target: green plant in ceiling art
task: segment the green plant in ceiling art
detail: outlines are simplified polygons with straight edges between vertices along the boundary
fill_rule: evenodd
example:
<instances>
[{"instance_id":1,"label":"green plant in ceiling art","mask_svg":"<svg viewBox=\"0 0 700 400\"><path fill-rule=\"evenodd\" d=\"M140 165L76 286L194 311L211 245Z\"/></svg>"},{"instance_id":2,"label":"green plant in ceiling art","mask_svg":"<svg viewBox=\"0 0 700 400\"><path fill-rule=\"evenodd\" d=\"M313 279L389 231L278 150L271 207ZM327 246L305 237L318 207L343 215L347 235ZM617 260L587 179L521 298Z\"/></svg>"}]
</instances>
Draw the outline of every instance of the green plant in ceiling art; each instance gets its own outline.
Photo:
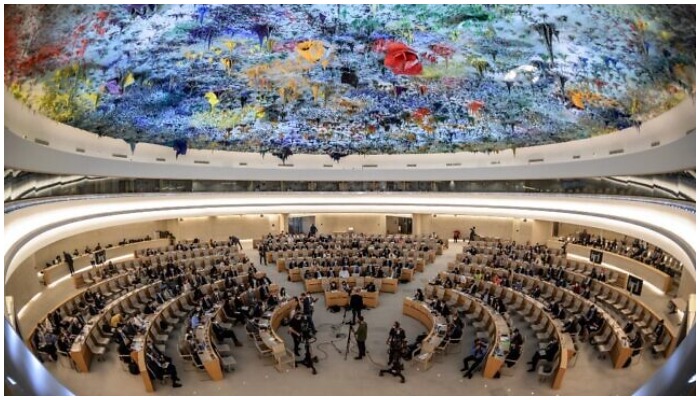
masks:
<instances>
[{"instance_id":1,"label":"green plant in ceiling art","mask_svg":"<svg viewBox=\"0 0 700 400\"><path fill-rule=\"evenodd\" d=\"M494 151L580 139L640 125L695 94L695 6L676 5L344 5L10 5L5 7L5 86L15 98L51 119L102 135L123 139L132 144L143 142L172 146L175 141L189 141L188 147L277 154L287 157L298 153L338 155Z\"/></svg>"}]
</instances>

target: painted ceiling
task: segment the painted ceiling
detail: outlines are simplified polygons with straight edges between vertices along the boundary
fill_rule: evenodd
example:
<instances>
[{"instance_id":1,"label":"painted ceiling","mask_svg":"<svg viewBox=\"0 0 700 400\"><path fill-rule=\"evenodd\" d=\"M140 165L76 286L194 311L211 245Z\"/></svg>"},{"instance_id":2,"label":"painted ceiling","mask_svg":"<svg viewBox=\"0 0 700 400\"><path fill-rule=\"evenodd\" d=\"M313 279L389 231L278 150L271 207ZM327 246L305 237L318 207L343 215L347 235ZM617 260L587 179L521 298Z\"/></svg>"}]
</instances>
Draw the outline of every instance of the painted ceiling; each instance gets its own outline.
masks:
<instances>
[{"instance_id":1,"label":"painted ceiling","mask_svg":"<svg viewBox=\"0 0 700 400\"><path fill-rule=\"evenodd\" d=\"M5 85L25 104L54 120L104 136L120 138L133 145L142 142L174 146L180 154L190 148L272 153L284 158L295 153L327 154L337 160L348 154L427 153L465 151L492 151L580 139L639 125L695 94L695 6L483 5L115 5L32 6L5 6Z\"/></svg>"}]
</instances>

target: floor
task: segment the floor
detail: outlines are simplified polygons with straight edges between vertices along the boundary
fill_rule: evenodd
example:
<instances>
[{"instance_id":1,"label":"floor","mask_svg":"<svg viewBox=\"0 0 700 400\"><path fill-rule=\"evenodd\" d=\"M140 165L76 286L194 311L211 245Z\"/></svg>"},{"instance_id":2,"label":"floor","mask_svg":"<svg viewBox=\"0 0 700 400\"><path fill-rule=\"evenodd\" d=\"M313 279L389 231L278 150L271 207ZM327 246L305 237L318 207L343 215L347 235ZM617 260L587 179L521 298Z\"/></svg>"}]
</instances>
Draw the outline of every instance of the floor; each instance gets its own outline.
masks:
<instances>
[{"instance_id":1,"label":"floor","mask_svg":"<svg viewBox=\"0 0 700 400\"><path fill-rule=\"evenodd\" d=\"M387 360L385 341L392 322L399 321L406 331L410 342L425 329L420 323L401 314L403 298L412 295L417 287L422 287L451 261L461 249L461 245L451 247L422 273L416 273L413 282L399 286L399 290L396 294L381 293L379 307L364 313L369 326L367 346L369 357L361 361L352 359L356 350L352 344L346 361L344 356L347 343L348 326L340 325L343 315L326 312L322 298L317 304L314 320L318 330L317 340L312 347L312 353L320 359L317 365L318 375L314 376L303 366L280 373L270 365L270 361L258 358L255 347L246 337L242 326L234 329L245 346L233 350L238 364L235 371L225 374L224 381L210 382L206 374L185 366L177 356L177 332L173 335L167 345L166 353L174 359L184 387L178 388L157 384L155 395L442 395L630 395L664 363L664 359L652 359L650 352L645 352L641 362L626 369L613 370L609 360L599 360L592 346L584 344L574 365L568 369L561 390L552 390L548 383L539 383L535 373L528 373L525 362L534 354L536 343L533 333L521 319L514 317L514 322L524 335L526 341L523 356L511 375L497 379L486 379L478 375L470 380L462 377L460 371L462 358L466 356L475 333L473 327L467 326L462 343L451 350L449 354L439 357L433 367L427 371L418 371L407 361L404 373L407 380L403 385L398 378L387 375L379 377L378 372ZM113 346L104 362L93 361L90 373L83 375L56 363L44 364L54 375L77 395L147 395L140 377L131 375L120 367L115 350ZM33 314L39 315L48 306L45 302L68 296L69 284L54 288L64 293L41 296L23 316L27 322ZM274 282L282 284L290 295L300 294L304 284L287 282L286 274L277 272L273 265L261 266ZM244 249L252 260L259 259L249 240L244 242ZM292 343L283 326L278 332L287 339L289 349ZM664 302L657 300L655 306Z\"/></svg>"}]
</instances>

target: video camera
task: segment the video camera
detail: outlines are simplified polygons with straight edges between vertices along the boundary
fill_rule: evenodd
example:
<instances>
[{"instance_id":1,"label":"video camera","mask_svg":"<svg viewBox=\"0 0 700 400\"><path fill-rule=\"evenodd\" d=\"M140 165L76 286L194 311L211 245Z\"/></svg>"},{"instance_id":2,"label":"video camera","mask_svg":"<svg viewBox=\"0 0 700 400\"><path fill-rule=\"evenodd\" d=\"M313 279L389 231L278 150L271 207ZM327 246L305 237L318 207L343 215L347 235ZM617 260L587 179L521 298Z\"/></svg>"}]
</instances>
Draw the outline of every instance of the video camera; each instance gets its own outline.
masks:
<instances>
[{"instance_id":1,"label":"video camera","mask_svg":"<svg viewBox=\"0 0 700 400\"><path fill-rule=\"evenodd\" d=\"M303 315L301 323L301 335L303 340L309 340L315 337L312 331L311 326L307 318L309 317Z\"/></svg>"}]
</instances>

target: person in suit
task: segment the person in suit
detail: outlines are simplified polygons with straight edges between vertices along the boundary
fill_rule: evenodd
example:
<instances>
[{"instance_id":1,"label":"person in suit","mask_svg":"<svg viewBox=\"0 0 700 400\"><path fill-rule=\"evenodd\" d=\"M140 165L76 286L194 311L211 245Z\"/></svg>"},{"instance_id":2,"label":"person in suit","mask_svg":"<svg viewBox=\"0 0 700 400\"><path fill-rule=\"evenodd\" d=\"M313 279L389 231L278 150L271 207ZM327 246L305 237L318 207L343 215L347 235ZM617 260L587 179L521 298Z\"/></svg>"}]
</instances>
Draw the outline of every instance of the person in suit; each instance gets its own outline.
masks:
<instances>
[{"instance_id":1,"label":"person in suit","mask_svg":"<svg viewBox=\"0 0 700 400\"><path fill-rule=\"evenodd\" d=\"M359 288L355 288L350 296L349 305L352 312L352 325L356 325L356 318L361 316L361 312L364 305L362 296Z\"/></svg>"},{"instance_id":2,"label":"person in suit","mask_svg":"<svg viewBox=\"0 0 700 400\"><path fill-rule=\"evenodd\" d=\"M355 339L357 343L358 347L359 355L354 358L360 360L366 355L366 349L365 344L367 337L368 326L363 317L358 315L359 324L355 332Z\"/></svg>"},{"instance_id":3,"label":"person in suit","mask_svg":"<svg viewBox=\"0 0 700 400\"><path fill-rule=\"evenodd\" d=\"M230 338L233 340L236 347L241 347L242 345L236 336L234 331L231 329L227 329L220 325L220 321L214 321L212 324L212 329L216 337L219 342L223 342L226 338Z\"/></svg>"},{"instance_id":4,"label":"person in suit","mask_svg":"<svg viewBox=\"0 0 700 400\"><path fill-rule=\"evenodd\" d=\"M74 273L73 259L71 255L69 253L65 252L63 252L64 260L65 261L67 265L71 275L75 274Z\"/></svg>"},{"instance_id":5,"label":"person in suit","mask_svg":"<svg viewBox=\"0 0 700 400\"><path fill-rule=\"evenodd\" d=\"M521 333L520 333L519 329L515 328L511 334L511 344L518 346L522 346L524 344L524 340Z\"/></svg>"},{"instance_id":6,"label":"person in suit","mask_svg":"<svg viewBox=\"0 0 700 400\"><path fill-rule=\"evenodd\" d=\"M522 354L522 346L517 344L512 344L512 345L508 354L506 357L505 363L508 368L509 368L513 367Z\"/></svg>"},{"instance_id":7,"label":"person in suit","mask_svg":"<svg viewBox=\"0 0 700 400\"><path fill-rule=\"evenodd\" d=\"M547 361L553 361L559 348L559 342L555 339L551 339L544 350L539 350L533 355L532 359L527 363L531 366L528 372L532 372L536 370L537 365L539 361L543 359Z\"/></svg>"},{"instance_id":8,"label":"person in suit","mask_svg":"<svg viewBox=\"0 0 700 400\"><path fill-rule=\"evenodd\" d=\"M317 331L313 322L313 312L314 310L313 303L318 300L307 294L302 292L301 299L302 311L308 323L313 334L316 334Z\"/></svg>"},{"instance_id":9,"label":"person in suit","mask_svg":"<svg viewBox=\"0 0 700 400\"><path fill-rule=\"evenodd\" d=\"M465 372L463 377L468 377L470 380L473 376L473 373L478 367L481 363L486 355L487 347L487 343L479 338L475 339L469 356L465 357L463 360L464 367L459 371ZM472 363L470 366L470 362Z\"/></svg>"},{"instance_id":10,"label":"person in suit","mask_svg":"<svg viewBox=\"0 0 700 400\"><path fill-rule=\"evenodd\" d=\"M155 375L154 377L158 379L162 379L164 375L170 375L173 383L172 384L173 388L177 388L182 386L178 377L176 367L172 364L172 360L154 347L149 346L146 359L147 366L150 372Z\"/></svg>"}]
</instances>

